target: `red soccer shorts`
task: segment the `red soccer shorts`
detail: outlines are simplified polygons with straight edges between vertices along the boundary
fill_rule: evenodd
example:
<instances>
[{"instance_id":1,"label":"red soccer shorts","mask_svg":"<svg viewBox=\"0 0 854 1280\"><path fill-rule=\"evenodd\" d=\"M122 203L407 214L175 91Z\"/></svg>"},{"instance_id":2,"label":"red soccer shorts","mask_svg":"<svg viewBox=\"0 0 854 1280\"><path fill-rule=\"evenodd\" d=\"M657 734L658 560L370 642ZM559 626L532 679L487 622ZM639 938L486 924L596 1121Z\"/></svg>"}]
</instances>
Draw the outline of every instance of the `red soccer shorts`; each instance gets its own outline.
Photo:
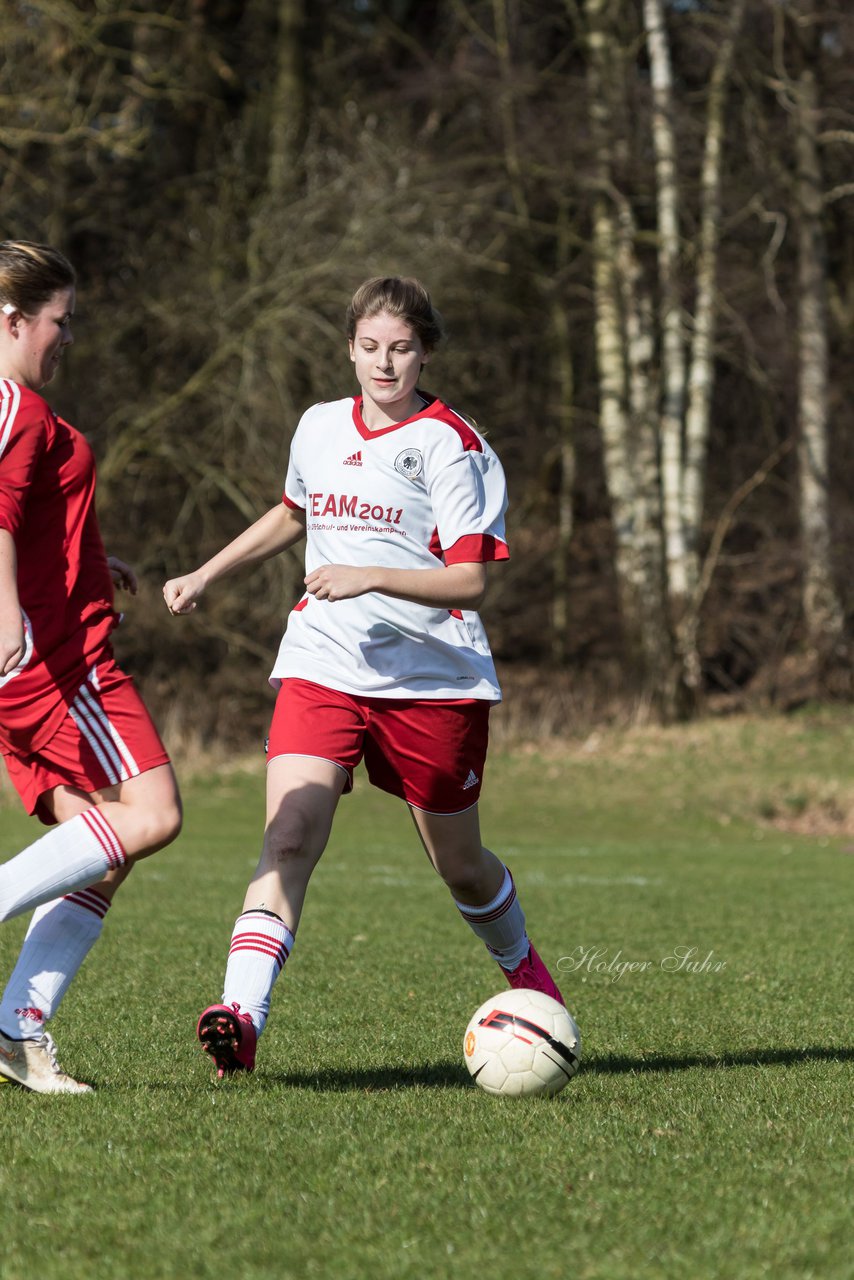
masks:
<instances>
[{"instance_id":1,"label":"red soccer shorts","mask_svg":"<svg viewBox=\"0 0 854 1280\"><path fill-rule=\"evenodd\" d=\"M51 739L33 754L4 754L8 773L28 813L37 815L47 826L56 820L41 799L44 793L59 785L71 786L89 794L102 791L169 761L169 757L145 706L130 677L121 671L111 656L92 668L68 707L66 716Z\"/></svg>"},{"instance_id":2,"label":"red soccer shorts","mask_svg":"<svg viewBox=\"0 0 854 1280\"><path fill-rule=\"evenodd\" d=\"M348 779L345 791L352 790L353 771L363 758L372 784L423 811L438 814L455 814L473 806L479 798L488 741L489 703L473 699L448 701L359 697L299 679L283 679L270 727L268 760L283 755L302 755L328 760L344 770Z\"/></svg>"}]
</instances>

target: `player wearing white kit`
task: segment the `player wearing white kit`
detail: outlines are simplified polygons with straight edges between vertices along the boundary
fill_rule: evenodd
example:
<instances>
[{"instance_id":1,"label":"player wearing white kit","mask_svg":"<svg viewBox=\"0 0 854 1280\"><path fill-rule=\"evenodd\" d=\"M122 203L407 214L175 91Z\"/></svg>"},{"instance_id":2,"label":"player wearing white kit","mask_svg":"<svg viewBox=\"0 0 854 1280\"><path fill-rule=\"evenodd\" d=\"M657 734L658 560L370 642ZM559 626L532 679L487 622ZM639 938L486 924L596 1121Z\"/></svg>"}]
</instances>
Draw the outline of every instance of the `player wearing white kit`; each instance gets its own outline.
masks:
<instances>
[{"instance_id":1,"label":"player wearing white kit","mask_svg":"<svg viewBox=\"0 0 854 1280\"><path fill-rule=\"evenodd\" d=\"M507 489L499 460L472 424L440 401L416 391L418 408L408 420L372 432L363 422L361 397L317 405L304 415L293 438L283 502L306 515L306 572L328 564L383 565L408 571L509 558L503 529ZM337 603L334 609L308 592L291 618L273 670L273 677L296 676L359 695L407 698L499 700L501 696L486 636L477 612L431 606L369 592Z\"/></svg>"},{"instance_id":2,"label":"player wearing white kit","mask_svg":"<svg viewBox=\"0 0 854 1280\"><path fill-rule=\"evenodd\" d=\"M457 907L515 987L532 987L562 999L549 973L530 943L512 877L502 862L481 844L477 804L486 753L489 706L501 698L486 637L476 611L486 590L486 563L506 559L504 477L496 455L468 420L418 388L419 375L441 336L440 320L419 282L390 276L365 282L348 308L348 340L362 394L355 398L315 406L303 416L293 439L283 501L198 570L164 584L166 604L175 615L192 610L207 585L235 568L265 559L307 536L305 594L292 612L270 679L280 688L270 730L267 776L267 824L261 857L233 931L221 1003L206 1008L196 1030L220 1075L254 1068L256 1043L268 1017L272 987L290 953L311 874L325 847L338 801L352 785L353 769L363 757L371 782L407 801L428 857L453 894Z\"/></svg>"}]
</instances>

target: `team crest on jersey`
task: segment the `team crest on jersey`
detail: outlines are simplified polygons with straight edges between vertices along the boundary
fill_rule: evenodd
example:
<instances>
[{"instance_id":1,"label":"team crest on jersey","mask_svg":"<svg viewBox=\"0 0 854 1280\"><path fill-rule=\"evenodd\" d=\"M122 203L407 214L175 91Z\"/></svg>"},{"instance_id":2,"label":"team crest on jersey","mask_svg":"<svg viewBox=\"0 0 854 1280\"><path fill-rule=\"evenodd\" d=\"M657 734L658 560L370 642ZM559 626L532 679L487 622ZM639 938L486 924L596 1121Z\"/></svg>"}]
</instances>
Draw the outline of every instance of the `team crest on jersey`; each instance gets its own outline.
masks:
<instances>
[{"instance_id":1,"label":"team crest on jersey","mask_svg":"<svg viewBox=\"0 0 854 1280\"><path fill-rule=\"evenodd\" d=\"M396 458L394 465L396 470L405 477L413 481L419 477L423 469L423 458L421 452L416 449L409 448L400 452Z\"/></svg>"}]
</instances>

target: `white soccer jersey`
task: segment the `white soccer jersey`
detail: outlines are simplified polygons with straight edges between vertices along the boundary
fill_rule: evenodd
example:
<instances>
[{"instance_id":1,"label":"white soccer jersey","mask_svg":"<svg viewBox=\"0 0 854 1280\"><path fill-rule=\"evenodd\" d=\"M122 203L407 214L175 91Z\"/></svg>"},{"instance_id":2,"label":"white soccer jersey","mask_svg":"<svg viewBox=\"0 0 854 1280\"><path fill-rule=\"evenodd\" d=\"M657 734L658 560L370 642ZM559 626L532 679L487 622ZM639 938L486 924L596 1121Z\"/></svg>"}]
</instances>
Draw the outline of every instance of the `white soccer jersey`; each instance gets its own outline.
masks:
<instances>
[{"instance_id":1,"label":"white soccer jersey","mask_svg":"<svg viewBox=\"0 0 854 1280\"><path fill-rule=\"evenodd\" d=\"M283 501L307 514L306 571L325 564L378 565L404 569L435 568L442 563L484 562L509 558L503 525L507 499L504 475L496 454L468 421L437 399L410 419L373 432L363 424L360 397L316 405L303 415L293 439ZM434 608L370 592L350 600L331 602L306 595L292 611L270 679L275 687L282 678L297 677L359 696L403 698L500 700L500 691L484 628L476 612Z\"/></svg>"}]
</instances>

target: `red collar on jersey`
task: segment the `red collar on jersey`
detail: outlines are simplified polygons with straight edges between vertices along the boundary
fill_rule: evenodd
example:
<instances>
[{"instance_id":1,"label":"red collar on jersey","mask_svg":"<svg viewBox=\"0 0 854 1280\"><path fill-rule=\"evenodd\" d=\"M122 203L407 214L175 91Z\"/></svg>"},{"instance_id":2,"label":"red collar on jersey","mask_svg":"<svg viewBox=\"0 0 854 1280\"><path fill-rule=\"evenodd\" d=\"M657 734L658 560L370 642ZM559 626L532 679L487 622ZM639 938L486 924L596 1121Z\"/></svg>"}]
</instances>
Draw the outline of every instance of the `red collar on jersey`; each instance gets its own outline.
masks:
<instances>
[{"instance_id":1,"label":"red collar on jersey","mask_svg":"<svg viewBox=\"0 0 854 1280\"><path fill-rule=\"evenodd\" d=\"M353 413L353 421L356 428L362 438L367 440L399 429L407 424L425 417L435 416L437 410L443 407L442 402L435 397L416 388L416 392L424 403L424 407L417 413L398 423L394 423L387 427L371 430L366 426L362 415L363 401L363 395L354 396Z\"/></svg>"}]
</instances>

